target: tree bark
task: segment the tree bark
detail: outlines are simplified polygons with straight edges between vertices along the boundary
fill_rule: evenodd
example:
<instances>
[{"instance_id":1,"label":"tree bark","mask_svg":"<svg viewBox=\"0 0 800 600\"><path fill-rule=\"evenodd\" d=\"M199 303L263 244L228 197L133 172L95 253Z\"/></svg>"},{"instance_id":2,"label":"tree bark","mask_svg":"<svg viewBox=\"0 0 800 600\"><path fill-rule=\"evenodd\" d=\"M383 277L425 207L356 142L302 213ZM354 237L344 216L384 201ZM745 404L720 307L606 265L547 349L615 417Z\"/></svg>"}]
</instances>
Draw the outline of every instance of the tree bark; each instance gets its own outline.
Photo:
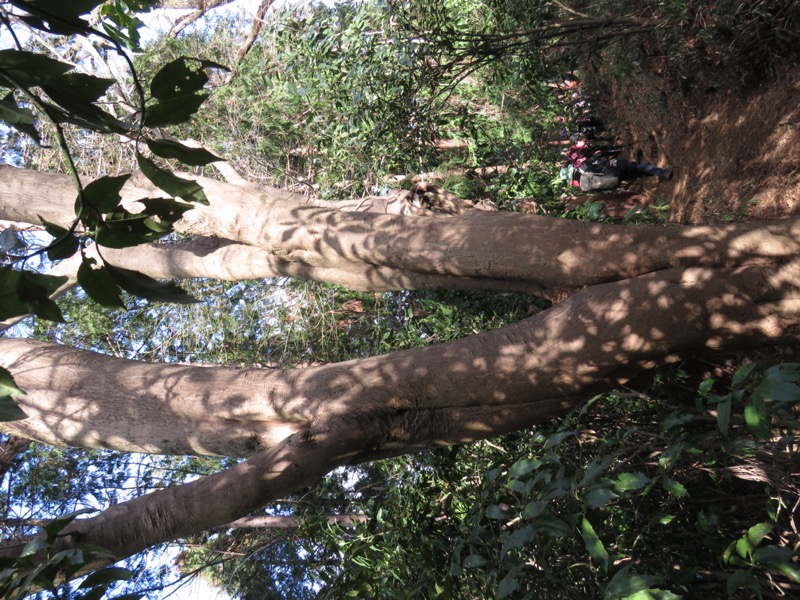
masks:
<instances>
[{"instance_id":1,"label":"tree bark","mask_svg":"<svg viewBox=\"0 0 800 600\"><path fill-rule=\"evenodd\" d=\"M258 515L254 516L244 517L227 524L222 527L229 528L252 528L275 529L294 529L302 525L302 521L293 516ZM366 515L362 514L345 514L343 515L327 515L323 517L328 523L335 523L342 527L350 529L354 528L356 523L363 523L367 521Z\"/></svg>"},{"instance_id":2,"label":"tree bark","mask_svg":"<svg viewBox=\"0 0 800 600\"><path fill-rule=\"evenodd\" d=\"M337 211L332 208L310 206L307 197L271 189L253 190L199 177L211 206L197 205L175 224L177 232L192 236L212 236L259 248L270 267L292 276L331 277L334 272L344 273L337 282L367 290L406 289L420 287L467 281L461 288L520 291L551 297L555 291L628 278L673 267L720 266L779 263L793 259L800 250L800 220L790 220L695 227L670 225L627 227L500 212L477 212L440 219L416 216ZM67 176L28 171L0 166L1 219L39 224L39 215L50 222L67 225L73 221L74 190ZM137 174L123 190L129 202L145 197L166 196Z\"/></svg>"},{"instance_id":3,"label":"tree bark","mask_svg":"<svg viewBox=\"0 0 800 600\"><path fill-rule=\"evenodd\" d=\"M32 440L13 436L11 436L0 444L0 485L16 457L25 450L32 442Z\"/></svg>"},{"instance_id":4,"label":"tree bark","mask_svg":"<svg viewBox=\"0 0 800 600\"><path fill-rule=\"evenodd\" d=\"M326 422L347 421L353 428L382 434L381 442L370 451L373 456L390 455L436 444L458 443L524 427L562 414L575 403L572 399L634 368L672 354L701 349L785 343L796 340L798 261L778 267L747 267L736 270L676 269L584 289L553 308L508 327L445 344L353 361L289 371L140 363L29 340L0 339L0 361L28 393L18 401L30 418L1 425L8 433L59 445L99 447L144 452L246 456L273 445L290 434L313 430Z\"/></svg>"},{"instance_id":5,"label":"tree bark","mask_svg":"<svg viewBox=\"0 0 800 600\"><path fill-rule=\"evenodd\" d=\"M0 339L0 360L27 394L18 401L29 418L0 425L6 433L57 444L164 453L220 454L250 458L224 472L115 505L94 518L73 521L59 540L60 547L96 544L120 559L155 544L230 523L311 482L338 466L493 436L561 416L588 394L672 356L707 349L735 348L797 342L800 331L800 222L793 220L708 227L623 227L571 222L527 215L488 213L447 218L348 212L308 205L306 198L264 190L258 192L203 179L211 205L190 210L177 225L182 233L225 238L218 246L247 245L271 261L307 270L365 269L366 278L439 277L479 282L504 281L510 289L543 290L586 287L550 309L513 325L446 344L353 361L289 371L140 363L28 340ZM19 221L47 221L69 225L74 195L66 177L0 168L1 218ZM136 177L124 193L130 199L163 195Z\"/></svg>"}]
</instances>

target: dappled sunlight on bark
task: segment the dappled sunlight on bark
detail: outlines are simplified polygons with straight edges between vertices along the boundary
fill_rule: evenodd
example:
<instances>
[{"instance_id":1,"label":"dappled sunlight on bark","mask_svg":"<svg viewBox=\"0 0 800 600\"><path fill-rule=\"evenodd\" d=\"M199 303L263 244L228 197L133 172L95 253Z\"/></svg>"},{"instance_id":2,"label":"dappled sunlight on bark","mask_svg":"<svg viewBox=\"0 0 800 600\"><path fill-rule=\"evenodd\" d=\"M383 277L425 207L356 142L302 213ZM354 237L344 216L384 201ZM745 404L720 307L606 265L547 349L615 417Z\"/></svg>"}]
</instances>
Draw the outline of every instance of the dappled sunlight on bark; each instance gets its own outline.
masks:
<instances>
[{"instance_id":1,"label":"dappled sunlight on bark","mask_svg":"<svg viewBox=\"0 0 800 600\"><path fill-rule=\"evenodd\" d=\"M160 541L226 523L312 481L340 465L489 437L559 417L591 394L665 360L705 348L737 348L796 342L800 333L800 220L701 227L660 226L624 227L497 212L436 217L418 215L347 212L309 204L305 197L267 190L255 191L202 179L212 205L194 207L175 227L190 240L163 246L141 246L136 253L104 251L110 261L162 277L219 277L232 279L284 275L323 279L365 290L440 288L518 290L554 298L555 305L515 324L448 343L357 360L287 371L135 362L33 341L0 339L0 361L28 394L19 401L29 418L3 424L4 431L50 443L169 454L216 454L251 458L225 472L123 504L73 526L89 543L135 551ZM9 199L0 210L0 219L62 222L71 211L75 196L68 179L0 167L0 194ZM152 192L141 177L133 177L125 195L133 201Z\"/></svg>"}]
</instances>

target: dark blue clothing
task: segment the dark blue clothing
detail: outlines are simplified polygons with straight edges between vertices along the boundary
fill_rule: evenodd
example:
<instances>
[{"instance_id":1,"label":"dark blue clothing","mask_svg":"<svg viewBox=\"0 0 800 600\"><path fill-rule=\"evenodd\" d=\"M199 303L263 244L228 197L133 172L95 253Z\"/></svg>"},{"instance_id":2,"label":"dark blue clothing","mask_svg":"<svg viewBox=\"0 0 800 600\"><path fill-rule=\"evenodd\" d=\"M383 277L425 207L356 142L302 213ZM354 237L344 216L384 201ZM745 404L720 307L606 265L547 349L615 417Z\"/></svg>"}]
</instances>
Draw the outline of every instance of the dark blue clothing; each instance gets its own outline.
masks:
<instances>
[{"instance_id":1,"label":"dark blue clothing","mask_svg":"<svg viewBox=\"0 0 800 600\"><path fill-rule=\"evenodd\" d=\"M621 180L627 180L647 176L658 176L664 178L671 178L671 169L663 169L655 166L649 163L641 163L621 158L616 158L608 161L611 166L617 169L619 176Z\"/></svg>"}]
</instances>

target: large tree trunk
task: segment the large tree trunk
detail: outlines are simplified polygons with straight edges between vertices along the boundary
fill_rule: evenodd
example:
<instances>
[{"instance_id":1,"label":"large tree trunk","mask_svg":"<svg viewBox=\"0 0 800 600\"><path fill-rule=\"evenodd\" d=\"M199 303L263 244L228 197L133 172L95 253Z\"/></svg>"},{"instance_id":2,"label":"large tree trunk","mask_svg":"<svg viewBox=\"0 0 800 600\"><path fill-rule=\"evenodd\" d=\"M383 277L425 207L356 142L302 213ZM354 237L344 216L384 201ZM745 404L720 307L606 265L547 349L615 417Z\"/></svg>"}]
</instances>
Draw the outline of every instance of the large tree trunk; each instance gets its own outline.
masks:
<instances>
[{"instance_id":1,"label":"large tree trunk","mask_svg":"<svg viewBox=\"0 0 800 600\"><path fill-rule=\"evenodd\" d=\"M227 471L116 505L94 518L75 521L58 541L63 547L94 543L121 559L153 544L229 523L343 465L437 446L479 439L525 427L563 414L585 395L666 358L707 348L738 348L797 341L800 332L799 221L688 228L676 226L627 228L498 213L438 218L348 212L308 206L305 198L269 192L258 193L217 182L203 181L212 206L192 209L177 226L185 233L218 236L266 256L266 260L321 272L360 267L367 283L402 282L403 278L438 277L474 282L501 282L510 289L537 291L586 287L552 308L511 326L447 344L343 363L288 371L137 363L39 342L0 339L0 361L28 393L19 401L29 418L1 425L5 432L55 444L102 447L151 452L220 454L250 457ZM64 225L70 221L73 196L67 178L0 168L0 192L4 199L0 217L18 221L37 221L36 215ZM126 193L134 199L153 192L138 178ZM137 247L119 254L136 255Z\"/></svg>"},{"instance_id":2,"label":"large tree trunk","mask_svg":"<svg viewBox=\"0 0 800 600\"><path fill-rule=\"evenodd\" d=\"M737 270L676 269L585 289L549 310L511 326L446 344L342 363L293 370L253 369L139 363L31 340L0 339L0 363L11 371L26 394L19 402L30 418L2 425L5 432L52 444L112 448L125 451L246 456L270 447L291 434L307 432L340 420L370 433L370 456L389 455L431 445L457 443L523 427L562 414L580 395L643 364L674 354L709 347L738 347L796 340L798 261L779 267L748 267Z\"/></svg>"},{"instance_id":3,"label":"large tree trunk","mask_svg":"<svg viewBox=\"0 0 800 600\"><path fill-rule=\"evenodd\" d=\"M187 235L220 237L258 250L243 250L226 242L200 244L183 257L168 256L187 265L209 255L204 274L218 268L221 278L234 267L219 264L220 258L229 264L228 251L250 257L253 268L241 268L242 275L256 275L256 267L267 276L276 274L321 279L363 290L454 288L522 291L550 297L554 291L612 281L674 267L764 264L790 260L800 252L800 220L699 227L664 226L626 227L499 212L475 212L442 219L418 216L339 211L335 203L313 204L304 196L272 189L253 190L200 177L211 206L197 205L175 224L176 230ZM69 177L0 166L0 219L39 224L41 219L64 225L72 223L75 193ZM138 198L166 196L139 174L122 191L131 204ZM125 264L149 270L145 261L128 257ZM103 254L120 261L121 254L104 250ZM165 258L153 263L164 265Z\"/></svg>"}]
</instances>

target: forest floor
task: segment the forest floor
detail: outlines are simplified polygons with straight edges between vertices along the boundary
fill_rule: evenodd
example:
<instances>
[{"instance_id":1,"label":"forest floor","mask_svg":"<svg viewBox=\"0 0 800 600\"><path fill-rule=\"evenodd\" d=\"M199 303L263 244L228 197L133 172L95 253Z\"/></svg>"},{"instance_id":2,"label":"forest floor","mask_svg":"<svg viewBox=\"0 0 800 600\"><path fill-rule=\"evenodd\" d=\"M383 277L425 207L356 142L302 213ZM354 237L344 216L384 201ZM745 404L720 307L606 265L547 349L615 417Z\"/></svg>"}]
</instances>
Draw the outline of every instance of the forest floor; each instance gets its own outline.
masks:
<instances>
[{"instance_id":1,"label":"forest floor","mask_svg":"<svg viewBox=\"0 0 800 600\"><path fill-rule=\"evenodd\" d=\"M633 188L644 205L661 200L670 206L669 219L676 222L703 223L748 219L768 219L800 214L800 71L793 65L777 68L752 69L748 72L731 68L705 69L699 73L673 66L661 58L649 58L641 51L622 77L612 75L610 69L598 69L589 80L590 94L597 112L625 148L624 156L664 166L674 166L673 180L658 182L653 178L642 179Z\"/></svg>"}]
</instances>

